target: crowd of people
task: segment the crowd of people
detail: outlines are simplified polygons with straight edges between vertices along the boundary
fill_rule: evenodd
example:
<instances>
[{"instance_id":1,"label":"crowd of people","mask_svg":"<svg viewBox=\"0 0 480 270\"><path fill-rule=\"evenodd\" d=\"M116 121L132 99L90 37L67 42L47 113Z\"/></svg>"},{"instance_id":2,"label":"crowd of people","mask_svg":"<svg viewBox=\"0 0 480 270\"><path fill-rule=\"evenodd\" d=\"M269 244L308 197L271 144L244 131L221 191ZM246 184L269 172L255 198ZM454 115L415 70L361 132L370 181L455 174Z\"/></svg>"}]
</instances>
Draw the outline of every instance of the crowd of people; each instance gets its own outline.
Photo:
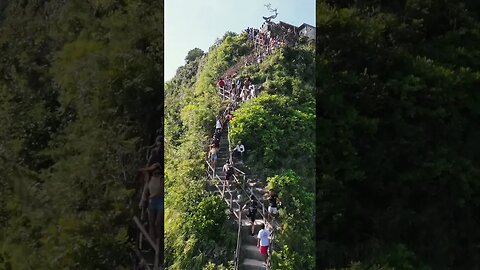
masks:
<instances>
[{"instance_id":1,"label":"crowd of people","mask_svg":"<svg viewBox=\"0 0 480 270\"><path fill-rule=\"evenodd\" d=\"M247 34L247 38L253 42L255 49L255 59L257 63L261 63L265 58L277 49L294 40L296 35L291 30L279 25L273 24L269 24L265 31L260 31L259 29L251 28L249 27L243 31Z\"/></svg>"},{"instance_id":2,"label":"crowd of people","mask_svg":"<svg viewBox=\"0 0 480 270\"><path fill-rule=\"evenodd\" d=\"M253 42L255 49L255 57L250 61L255 61L260 64L265 58L277 49L285 45L287 40L290 40L293 33L291 33L290 29L286 29L282 26L277 26L271 25L270 30L264 31L249 27L243 31L247 34L247 38ZM236 72L231 75L227 75L218 79L217 84L218 90L223 99L230 99L234 102L243 102L248 100L257 96L258 87L252 83L250 77L244 78L239 77ZM282 35L275 35L274 32L283 33ZM271 31L276 28L281 28L277 31ZM247 61L246 65L252 64Z\"/></svg>"},{"instance_id":3,"label":"crowd of people","mask_svg":"<svg viewBox=\"0 0 480 270\"><path fill-rule=\"evenodd\" d=\"M268 229L264 222L260 224L260 229L257 235L255 236L255 221L257 216L258 210L258 203L256 197L252 194L249 201L242 207L242 211L247 211L246 216L250 219L251 232L251 236L254 236L258 239L257 242L257 246L259 249L260 253L263 257L266 265L268 262L268 249L271 244L271 236L272 232L271 230L272 226L268 224ZM268 219L271 223L274 217L277 213L277 197L276 193L272 189L267 193L268 197L267 199L269 203L268 210Z\"/></svg>"},{"instance_id":4,"label":"crowd of people","mask_svg":"<svg viewBox=\"0 0 480 270\"><path fill-rule=\"evenodd\" d=\"M274 50L279 48L286 43L280 39L273 34L272 31L268 30L264 32L251 28L247 28L246 33L247 31L247 38L253 41L255 45L257 57L257 64L263 61L267 55L271 54Z\"/></svg>"},{"instance_id":5,"label":"crowd of people","mask_svg":"<svg viewBox=\"0 0 480 270\"><path fill-rule=\"evenodd\" d=\"M250 77L242 78L235 73L233 75L219 78L217 84L218 90L223 99L230 99L234 102L238 103L239 102L244 102L252 98L256 97L257 91L256 87L251 81Z\"/></svg>"}]
</instances>

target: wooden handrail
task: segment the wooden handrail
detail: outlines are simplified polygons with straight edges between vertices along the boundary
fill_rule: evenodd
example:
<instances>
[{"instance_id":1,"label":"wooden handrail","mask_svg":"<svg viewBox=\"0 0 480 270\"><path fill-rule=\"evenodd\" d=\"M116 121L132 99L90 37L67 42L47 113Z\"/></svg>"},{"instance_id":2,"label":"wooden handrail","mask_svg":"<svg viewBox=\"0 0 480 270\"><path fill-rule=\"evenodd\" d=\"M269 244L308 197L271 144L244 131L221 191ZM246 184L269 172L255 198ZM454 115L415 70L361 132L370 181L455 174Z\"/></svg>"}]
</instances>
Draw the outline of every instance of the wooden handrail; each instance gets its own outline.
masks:
<instances>
[{"instance_id":1,"label":"wooden handrail","mask_svg":"<svg viewBox=\"0 0 480 270\"><path fill-rule=\"evenodd\" d=\"M145 216L145 210L146 209L142 208L140 214L140 219L136 216L133 217L133 220L137 228L140 233L139 235L138 244L134 250L137 257L141 261L145 263L146 269L151 270L152 269L148 264L143 256L139 251L143 249L143 238L145 238L150 246L151 246L155 253L155 258L153 264L153 270L159 270L160 268L160 252L165 252L159 248L159 244L160 238L156 243L151 237L145 228L142 224L141 220L144 220ZM145 154L145 163L148 163L151 153L152 148L156 146L155 142L154 144L146 146L140 147L139 151L143 157ZM142 192L144 190L146 183L143 183L141 190Z\"/></svg>"},{"instance_id":2,"label":"wooden handrail","mask_svg":"<svg viewBox=\"0 0 480 270\"><path fill-rule=\"evenodd\" d=\"M160 253L158 242L158 240L156 244L147 232L143 225L141 223L139 219L138 219L135 215L133 219L137 227L141 232L144 236L148 243L151 245L155 252L155 257L153 270L159 270L159 251Z\"/></svg>"},{"instance_id":3,"label":"wooden handrail","mask_svg":"<svg viewBox=\"0 0 480 270\"><path fill-rule=\"evenodd\" d=\"M219 176L217 175L214 176L214 170L210 163L206 160L207 166L207 174L211 180L217 180L224 185L222 190L217 184L213 183L214 185L221 194L223 199L225 200L230 209L233 209L233 194L230 189L225 190L225 185L228 180L221 180ZM232 211L234 215L237 219L238 230L237 231L237 242L234 259L234 266L235 270L239 270L239 265L241 246L241 231L242 221L241 223L242 216L241 205L237 200L236 203L238 207L238 211ZM230 202L225 195L227 192L230 196ZM210 169L213 172L210 175Z\"/></svg>"},{"instance_id":4,"label":"wooden handrail","mask_svg":"<svg viewBox=\"0 0 480 270\"><path fill-rule=\"evenodd\" d=\"M242 220L242 211L239 203L239 209L238 222L237 241L236 251L235 256L236 256L235 261L235 270L238 270L239 268L241 248L241 232Z\"/></svg>"},{"instance_id":5,"label":"wooden handrail","mask_svg":"<svg viewBox=\"0 0 480 270\"><path fill-rule=\"evenodd\" d=\"M145 259L141 253L137 250L135 249L134 251L138 258L140 258L142 263L146 264L144 265L147 270L152 270L148 264L147 264Z\"/></svg>"},{"instance_id":6,"label":"wooden handrail","mask_svg":"<svg viewBox=\"0 0 480 270\"><path fill-rule=\"evenodd\" d=\"M133 219L138 229L141 231L145 238L155 251L155 253L158 253L159 249L158 247L148 233L141 223L139 219L138 219L135 215Z\"/></svg>"},{"instance_id":7,"label":"wooden handrail","mask_svg":"<svg viewBox=\"0 0 480 270\"><path fill-rule=\"evenodd\" d=\"M230 209L233 209L233 195L230 189L227 190L225 189L227 182L226 180L221 180L219 176L217 175L213 176L213 174L210 174L209 170L207 170L207 173L210 179L219 181L222 185L221 189L216 183L212 183L219 191L222 196L222 197L226 202ZM213 171L213 167L211 166L207 160L206 159L207 167ZM230 201L226 198L225 194L229 194L230 196ZM238 201L236 202L235 202L239 208L241 207ZM238 214L235 212L232 213L238 218Z\"/></svg>"},{"instance_id":8,"label":"wooden handrail","mask_svg":"<svg viewBox=\"0 0 480 270\"><path fill-rule=\"evenodd\" d=\"M236 171L243 175L246 175L246 173L242 171L235 167L234 166L235 171Z\"/></svg>"}]
</instances>

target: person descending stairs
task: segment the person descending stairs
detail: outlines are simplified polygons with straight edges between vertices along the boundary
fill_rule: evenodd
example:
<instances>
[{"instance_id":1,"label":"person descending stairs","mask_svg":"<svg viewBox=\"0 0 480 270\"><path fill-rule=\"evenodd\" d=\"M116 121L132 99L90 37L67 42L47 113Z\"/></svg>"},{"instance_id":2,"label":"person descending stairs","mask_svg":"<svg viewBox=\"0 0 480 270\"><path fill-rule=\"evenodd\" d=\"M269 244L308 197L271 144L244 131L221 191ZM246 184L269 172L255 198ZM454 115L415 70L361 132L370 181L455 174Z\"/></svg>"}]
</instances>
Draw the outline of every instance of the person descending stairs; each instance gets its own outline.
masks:
<instances>
[{"instance_id":1,"label":"person descending stairs","mask_svg":"<svg viewBox=\"0 0 480 270\"><path fill-rule=\"evenodd\" d=\"M266 265L264 263L264 255L260 254L258 244L257 238L260 226L264 225L264 221L262 218L262 214L258 212L258 203L254 195L251 195L250 201L246 203L242 208L248 212L244 215L242 215L242 219L241 238L242 244L240 253L242 258L241 263L239 269L265 269ZM252 221L254 226L252 227Z\"/></svg>"},{"instance_id":2,"label":"person descending stairs","mask_svg":"<svg viewBox=\"0 0 480 270\"><path fill-rule=\"evenodd\" d=\"M221 181L218 184L218 188L213 185L207 185L207 191L220 195L224 192L223 198L230 206L231 213L237 212L238 214L239 208L238 192L233 186L233 180L227 181L225 182L225 186L223 185L225 180L225 175L223 172L223 165L229 160L228 141L228 129L225 128L221 131L219 147L218 148L217 160L215 170L215 179ZM209 168L210 173L212 168Z\"/></svg>"}]
</instances>

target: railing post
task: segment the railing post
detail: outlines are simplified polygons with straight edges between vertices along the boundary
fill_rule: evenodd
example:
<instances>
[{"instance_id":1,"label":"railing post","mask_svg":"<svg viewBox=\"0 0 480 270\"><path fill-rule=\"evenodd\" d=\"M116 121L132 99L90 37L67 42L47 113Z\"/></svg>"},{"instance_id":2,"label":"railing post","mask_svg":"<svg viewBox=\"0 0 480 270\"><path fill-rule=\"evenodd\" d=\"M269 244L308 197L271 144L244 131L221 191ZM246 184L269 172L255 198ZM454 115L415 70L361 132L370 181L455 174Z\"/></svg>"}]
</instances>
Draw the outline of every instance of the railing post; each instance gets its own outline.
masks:
<instances>
[{"instance_id":1,"label":"railing post","mask_svg":"<svg viewBox=\"0 0 480 270\"><path fill-rule=\"evenodd\" d=\"M160 253L159 246L159 239L156 239L156 248L157 246L155 253L154 270L158 270L159 268L159 251Z\"/></svg>"}]
</instances>

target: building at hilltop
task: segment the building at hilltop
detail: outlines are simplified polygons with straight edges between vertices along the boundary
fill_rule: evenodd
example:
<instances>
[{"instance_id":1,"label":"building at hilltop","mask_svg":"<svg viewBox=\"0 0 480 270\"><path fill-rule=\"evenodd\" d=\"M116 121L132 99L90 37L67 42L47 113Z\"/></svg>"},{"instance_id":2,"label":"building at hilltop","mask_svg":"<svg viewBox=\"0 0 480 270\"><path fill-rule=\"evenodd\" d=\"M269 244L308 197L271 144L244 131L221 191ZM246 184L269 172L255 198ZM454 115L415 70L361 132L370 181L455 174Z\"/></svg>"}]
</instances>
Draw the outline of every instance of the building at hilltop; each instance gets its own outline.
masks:
<instances>
[{"instance_id":1,"label":"building at hilltop","mask_svg":"<svg viewBox=\"0 0 480 270\"><path fill-rule=\"evenodd\" d=\"M315 40L316 36L316 28L313 26L306 23L304 23L298 27L288 23L281 21L278 22L280 23L269 22L265 21L262 25L260 29L260 31L265 33L266 32L278 27L284 30L292 33L296 35L301 35L306 37L312 40Z\"/></svg>"},{"instance_id":2,"label":"building at hilltop","mask_svg":"<svg viewBox=\"0 0 480 270\"><path fill-rule=\"evenodd\" d=\"M310 39L315 40L316 38L316 29L315 27L305 23L304 23L299 27L298 28L299 34L307 37Z\"/></svg>"}]
</instances>

